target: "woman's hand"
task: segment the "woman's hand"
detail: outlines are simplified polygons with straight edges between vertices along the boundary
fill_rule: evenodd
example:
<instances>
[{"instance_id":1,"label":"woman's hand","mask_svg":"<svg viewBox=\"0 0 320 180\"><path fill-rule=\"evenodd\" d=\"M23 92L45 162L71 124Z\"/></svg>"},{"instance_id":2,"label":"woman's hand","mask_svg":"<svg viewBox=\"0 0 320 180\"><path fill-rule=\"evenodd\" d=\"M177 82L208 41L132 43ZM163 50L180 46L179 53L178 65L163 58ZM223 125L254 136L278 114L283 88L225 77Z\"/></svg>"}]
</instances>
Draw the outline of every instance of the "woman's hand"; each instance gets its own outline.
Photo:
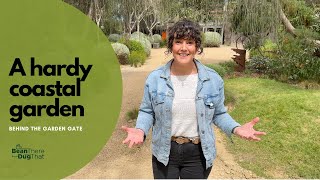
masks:
<instances>
[{"instance_id":1,"label":"woman's hand","mask_svg":"<svg viewBox=\"0 0 320 180\"><path fill-rule=\"evenodd\" d=\"M144 132L140 129L133 128L129 128L125 126L122 126L121 129L127 132L128 136L127 137L123 142L125 144L129 144L129 148L130 148L134 145L139 145L143 143L144 137Z\"/></svg>"},{"instance_id":2,"label":"woman's hand","mask_svg":"<svg viewBox=\"0 0 320 180\"><path fill-rule=\"evenodd\" d=\"M253 127L259 120L259 118L257 117L252 120L252 121L245 124L239 127L236 127L234 130L234 134L235 134L240 137L244 139L256 141L260 141L261 139L258 137L256 136L262 135L266 135L266 133L264 132L256 131Z\"/></svg>"}]
</instances>

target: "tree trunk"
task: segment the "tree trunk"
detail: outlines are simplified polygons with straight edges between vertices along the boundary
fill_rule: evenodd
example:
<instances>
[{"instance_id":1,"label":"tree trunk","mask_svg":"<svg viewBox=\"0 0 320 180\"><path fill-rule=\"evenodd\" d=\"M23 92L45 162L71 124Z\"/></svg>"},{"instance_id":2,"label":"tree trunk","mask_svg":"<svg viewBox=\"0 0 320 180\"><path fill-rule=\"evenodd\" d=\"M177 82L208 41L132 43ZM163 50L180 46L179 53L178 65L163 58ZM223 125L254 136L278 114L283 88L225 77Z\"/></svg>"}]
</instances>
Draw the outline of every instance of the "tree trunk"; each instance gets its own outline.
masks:
<instances>
[{"instance_id":1,"label":"tree trunk","mask_svg":"<svg viewBox=\"0 0 320 180\"><path fill-rule=\"evenodd\" d=\"M102 10L101 12L102 8L101 9L100 11L99 2L98 0L94 0L95 13L94 17L96 18L94 20L100 29L100 24L101 18L103 14Z\"/></svg>"},{"instance_id":2,"label":"tree trunk","mask_svg":"<svg viewBox=\"0 0 320 180\"><path fill-rule=\"evenodd\" d=\"M93 20L93 15L94 5L93 0L90 0L90 5L89 9L88 14L87 14L89 18Z\"/></svg>"},{"instance_id":3,"label":"tree trunk","mask_svg":"<svg viewBox=\"0 0 320 180\"><path fill-rule=\"evenodd\" d=\"M226 20L228 19L228 0L224 0L224 8L223 6L224 16L223 15L224 21L223 30L222 35L223 33L222 39L225 40L221 42L224 43L226 45L230 46L232 41L232 36L231 25L230 21Z\"/></svg>"},{"instance_id":4,"label":"tree trunk","mask_svg":"<svg viewBox=\"0 0 320 180\"><path fill-rule=\"evenodd\" d=\"M140 23L137 23L137 32L140 32Z\"/></svg>"},{"instance_id":5,"label":"tree trunk","mask_svg":"<svg viewBox=\"0 0 320 180\"><path fill-rule=\"evenodd\" d=\"M295 38L296 36L296 35L294 31L295 31L295 29L284 13L282 9L280 9L280 16L281 20L287 31L288 32L294 36Z\"/></svg>"}]
</instances>

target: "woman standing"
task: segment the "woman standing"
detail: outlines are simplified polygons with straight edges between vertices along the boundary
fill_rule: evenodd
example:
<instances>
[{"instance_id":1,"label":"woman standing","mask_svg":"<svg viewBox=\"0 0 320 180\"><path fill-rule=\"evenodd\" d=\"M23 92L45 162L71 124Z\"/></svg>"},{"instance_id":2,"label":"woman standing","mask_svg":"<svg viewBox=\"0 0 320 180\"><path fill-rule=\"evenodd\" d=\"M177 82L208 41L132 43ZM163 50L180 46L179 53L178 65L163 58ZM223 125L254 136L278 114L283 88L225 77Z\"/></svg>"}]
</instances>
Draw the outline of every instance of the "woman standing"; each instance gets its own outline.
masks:
<instances>
[{"instance_id":1,"label":"woman standing","mask_svg":"<svg viewBox=\"0 0 320 180\"><path fill-rule=\"evenodd\" d=\"M152 162L154 178L159 179L191 178L204 179L208 178L210 172L216 155L215 140L212 123L217 126L230 137L233 133L244 139L260 141L256 135L265 135L264 132L254 131L253 126L260 120L256 118L241 127L227 112L224 105L224 88L222 78L213 70L202 65L199 61L195 59L195 55L202 53L200 28L198 24L188 20L181 20L174 24L170 29L168 35L168 52L173 53L173 59L169 61L166 65L151 72L146 81L144 90L144 94L135 128L121 127L129 134L123 142L131 147L136 144L142 144L146 135L152 126Z\"/></svg>"}]
</instances>

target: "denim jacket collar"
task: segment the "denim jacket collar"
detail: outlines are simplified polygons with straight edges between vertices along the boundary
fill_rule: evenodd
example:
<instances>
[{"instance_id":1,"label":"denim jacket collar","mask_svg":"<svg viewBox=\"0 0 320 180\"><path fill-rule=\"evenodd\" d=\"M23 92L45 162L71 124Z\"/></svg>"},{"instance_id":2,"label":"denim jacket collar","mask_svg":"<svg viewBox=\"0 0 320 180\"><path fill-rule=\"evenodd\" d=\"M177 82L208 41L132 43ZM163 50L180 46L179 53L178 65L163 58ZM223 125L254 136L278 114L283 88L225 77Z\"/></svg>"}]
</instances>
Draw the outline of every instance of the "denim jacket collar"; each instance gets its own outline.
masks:
<instances>
[{"instance_id":1,"label":"denim jacket collar","mask_svg":"<svg viewBox=\"0 0 320 180\"><path fill-rule=\"evenodd\" d=\"M196 65L198 72L198 76L201 81L211 80L210 79L208 72L205 69L205 68L198 60L194 59L194 61ZM170 79L170 68L173 61L173 59L171 60L164 66L163 71L160 76L161 78L165 78L166 80Z\"/></svg>"}]
</instances>

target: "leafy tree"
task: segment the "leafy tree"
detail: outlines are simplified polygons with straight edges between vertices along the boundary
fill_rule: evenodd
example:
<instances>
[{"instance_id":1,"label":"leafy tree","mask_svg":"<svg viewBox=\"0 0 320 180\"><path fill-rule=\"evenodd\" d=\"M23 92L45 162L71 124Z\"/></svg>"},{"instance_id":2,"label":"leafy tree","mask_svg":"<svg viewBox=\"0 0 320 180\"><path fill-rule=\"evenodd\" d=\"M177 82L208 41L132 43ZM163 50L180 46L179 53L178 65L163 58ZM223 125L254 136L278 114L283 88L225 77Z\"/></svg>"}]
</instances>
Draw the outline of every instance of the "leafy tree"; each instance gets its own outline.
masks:
<instances>
[{"instance_id":1,"label":"leafy tree","mask_svg":"<svg viewBox=\"0 0 320 180\"><path fill-rule=\"evenodd\" d=\"M101 26L104 15L105 11L105 1L107 0L91 0L87 1L81 0L64 0L64 2L65 2L76 7L77 8L85 14L89 16L100 28Z\"/></svg>"},{"instance_id":2,"label":"leafy tree","mask_svg":"<svg viewBox=\"0 0 320 180\"><path fill-rule=\"evenodd\" d=\"M253 1L249 0L237 0L231 19L231 22L233 31L238 33L242 37L242 42L245 43L245 49L252 49L262 46L263 42L269 35L276 34L280 21L280 5L279 1L275 0L271 1L267 0L257 0Z\"/></svg>"},{"instance_id":3,"label":"leafy tree","mask_svg":"<svg viewBox=\"0 0 320 180\"><path fill-rule=\"evenodd\" d=\"M231 19L232 29L236 32L242 37L242 41L245 45L245 49L252 49L259 48L263 43L265 39L271 37L276 38L277 32L280 28L282 24L286 31L294 36L298 35L294 26L296 26L299 28L307 28L311 27L314 23L314 15L312 9L309 7L307 7L304 1L296 0L258 0L254 1L248 0L236 0L235 5ZM316 39L314 42L320 44ZM310 41L314 38L310 37ZM289 16L285 15L288 14Z\"/></svg>"},{"instance_id":4,"label":"leafy tree","mask_svg":"<svg viewBox=\"0 0 320 180\"><path fill-rule=\"evenodd\" d=\"M85 14L88 14L90 7L91 1L75 0L62 0L65 2L75 7L81 11Z\"/></svg>"}]
</instances>

